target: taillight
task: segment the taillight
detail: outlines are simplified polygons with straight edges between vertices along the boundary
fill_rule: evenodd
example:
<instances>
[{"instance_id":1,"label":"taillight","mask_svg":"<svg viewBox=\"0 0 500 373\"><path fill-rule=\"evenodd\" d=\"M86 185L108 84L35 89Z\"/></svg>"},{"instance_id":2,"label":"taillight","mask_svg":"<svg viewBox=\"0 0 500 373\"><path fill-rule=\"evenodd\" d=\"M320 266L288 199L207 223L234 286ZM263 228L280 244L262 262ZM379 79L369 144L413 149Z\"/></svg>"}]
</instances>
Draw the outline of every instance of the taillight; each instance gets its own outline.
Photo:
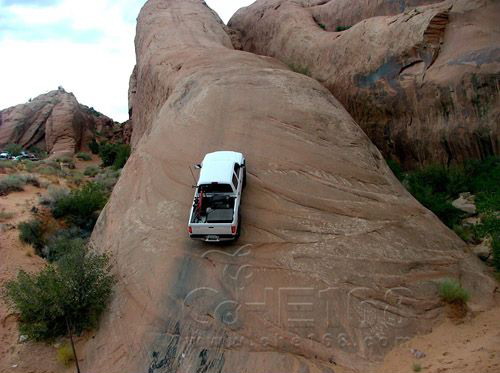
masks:
<instances>
[{"instance_id":1,"label":"taillight","mask_svg":"<svg viewBox=\"0 0 500 373\"><path fill-rule=\"evenodd\" d=\"M231 229L232 234L235 234L237 229L237 228L234 224L233 226L232 224Z\"/></svg>"},{"instance_id":2,"label":"taillight","mask_svg":"<svg viewBox=\"0 0 500 373\"><path fill-rule=\"evenodd\" d=\"M189 233L192 234L192 228L190 225L188 228Z\"/></svg>"}]
</instances>

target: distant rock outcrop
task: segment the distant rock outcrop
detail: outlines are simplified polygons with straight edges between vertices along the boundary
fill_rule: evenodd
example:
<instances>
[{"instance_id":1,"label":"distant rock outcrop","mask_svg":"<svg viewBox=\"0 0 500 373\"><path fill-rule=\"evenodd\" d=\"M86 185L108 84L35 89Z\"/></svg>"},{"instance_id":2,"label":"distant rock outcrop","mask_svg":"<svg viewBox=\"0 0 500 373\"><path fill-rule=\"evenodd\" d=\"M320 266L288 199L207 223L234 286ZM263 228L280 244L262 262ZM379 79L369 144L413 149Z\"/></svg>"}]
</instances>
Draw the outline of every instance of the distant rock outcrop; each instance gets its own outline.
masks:
<instances>
[{"instance_id":1,"label":"distant rock outcrop","mask_svg":"<svg viewBox=\"0 0 500 373\"><path fill-rule=\"evenodd\" d=\"M43 94L24 104L19 105L0 111L0 148L10 143L16 143L28 148L35 146L46 151L51 155L73 154L77 151L87 149L87 144L96 136L105 139L119 141L123 136L124 127L115 123L112 119L78 102L74 95L61 88L60 89Z\"/></svg>"},{"instance_id":2,"label":"distant rock outcrop","mask_svg":"<svg viewBox=\"0 0 500 373\"><path fill-rule=\"evenodd\" d=\"M435 162L450 164L472 158L481 158L500 153L500 96L499 92L500 70L500 21L500 2L489 0L410 1L370 0L355 1L341 0L318 1L302 0L257 0L254 4L239 11L229 22L230 27L240 32L243 49L254 53L276 57L294 69L311 76L327 87L346 108L386 157L394 157L407 166L414 166ZM431 4L415 8L410 6ZM349 26L348 30L335 32Z\"/></svg>"},{"instance_id":3,"label":"distant rock outcrop","mask_svg":"<svg viewBox=\"0 0 500 373\"><path fill-rule=\"evenodd\" d=\"M83 370L95 372L205 372L209 373L302 372L318 373L367 372L393 346L417 333L428 331L444 311L437 292L439 281L445 277L459 278L472 295L475 307L489 304L495 283L483 273L478 259L466 251L465 244L406 192L383 161L380 153L332 94L315 80L293 72L277 60L236 50L223 24L202 0L149 0L139 14L136 41L137 63L132 91L133 152L92 235L94 249L111 252L118 281L115 296L97 334L87 345ZM193 179L188 168L213 150L237 150L246 154L248 165L248 183L243 196L241 241L231 245L208 245L188 239L187 220L193 197Z\"/></svg>"}]
</instances>

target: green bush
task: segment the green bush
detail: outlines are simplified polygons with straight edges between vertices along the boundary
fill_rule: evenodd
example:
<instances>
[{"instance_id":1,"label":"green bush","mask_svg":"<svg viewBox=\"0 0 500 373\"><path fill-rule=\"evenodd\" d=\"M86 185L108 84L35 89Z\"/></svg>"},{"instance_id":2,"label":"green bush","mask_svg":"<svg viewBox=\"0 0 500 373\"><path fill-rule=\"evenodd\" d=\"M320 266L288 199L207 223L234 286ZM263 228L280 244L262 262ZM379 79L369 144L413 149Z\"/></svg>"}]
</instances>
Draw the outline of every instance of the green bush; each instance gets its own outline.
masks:
<instances>
[{"instance_id":1,"label":"green bush","mask_svg":"<svg viewBox=\"0 0 500 373\"><path fill-rule=\"evenodd\" d=\"M400 163L395 160L391 159L387 159L387 164L397 178L401 181L404 179L404 173Z\"/></svg>"},{"instance_id":2,"label":"green bush","mask_svg":"<svg viewBox=\"0 0 500 373\"><path fill-rule=\"evenodd\" d=\"M113 166L115 169L119 169L123 167L127 160L130 155L130 147L125 144L101 143L99 146L99 155L102 161L102 165L105 167Z\"/></svg>"},{"instance_id":3,"label":"green bush","mask_svg":"<svg viewBox=\"0 0 500 373\"><path fill-rule=\"evenodd\" d=\"M470 244L478 244L480 243L480 239L478 236L476 228L474 225L462 225L458 224L454 226L453 225L453 229L458 236L464 241Z\"/></svg>"},{"instance_id":4,"label":"green bush","mask_svg":"<svg viewBox=\"0 0 500 373\"><path fill-rule=\"evenodd\" d=\"M47 157L48 155L46 151L41 149L40 148L36 146L33 146L29 148L29 151L40 159L48 158Z\"/></svg>"},{"instance_id":5,"label":"green bush","mask_svg":"<svg viewBox=\"0 0 500 373\"><path fill-rule=\"evenodd\" d=\"M447 226L451 228L459 223L461 219L465 214L453 206L449 197L446 193L438 193L434 192L431 186L410 181L409 190L414 197L423 205L439 217Z\"/></svg>"},{"instance_id":6,"label":"green bush","mask_svg":"<svg viewBox=\"0 0 500 373\"><path fill-rule=\"evenodd\" d=\"M72 171L70 175L69 176L70 181L71 181L78 186L79 185L83 182L84 178L84 174L78 171Z\"/></svg>"},{"instance_id":7,"label":"green bush","mask_svg":"<svg viewBox=\"0 0 500 373\"><path fill-rule=\"evenodd\" d=\"M446 279L440 284L439 289L439 294L442 300L448 303L464 304L468 301L470 297L467 291L463 288L461 286L457 280L451 279Z\"/></svg>"},{"instance_id":8,"label":"green bush","mask_svg":"<svg viewBox=\"0 0 500 373\"><path fill-rule=\"evenodd\" d=\"M131 152L130 146L125 144L121 144L118 148L115 160L113 163L113 168L116 170L120 169L124 167L127 161L130 156Z\"/></svg>"},{"instance_id":9,"label":"green bush","mask_svg":"<svg viewBox=\"0 0 500 373\"><path fill-rule=\"evenodd\" d=\"M500 234L497 234L492 237L493 261L493 265L496 270L496 271L500 273Z\"/></svg>"},{"instance_id":10,"label":"green bush","mask_svg":"<svg viewBox=\"0 0 500 373\"><path fill-rule=\"evenodd\" d=\"M19 237L22 242L32 245L38 252L43 248L45 244L44 233L44 227L43 223L39 220L35 220L37 219L24 222L19 224Z\"/></svg>"},{"instance_id":11,"label":"green bush","mask_svg":"<svg viewBox=\"0 0 500 373\"><path fill-rule=\"evenodd\" d=\"M76 154L76 156L77 158L84 161L88 161L92 160L92 159L91 155L85 152L80 152Z\"/></svg>"},{"instance_id":12,"label":"green bush","mask_svg":"<svg viewBox=\"0 0 500 373\"><path fill-rule=\"evenodd\" d=\"M88 145L89 148L92 153L96 155L99 154L99 145L95 138L94 137Z\"/></svg>"},{"instance_id":13,"label":"green bush","mask_svg":"<svg viewBox=\"0 0 500 373\"><path fill-rule=\"evenodd\" d=\"M318 25L321 29L326 30L326 25L322 23L318 23Z\"/></svg>"},{"instance_id":14,"label":"green bush","mask_svg":"<svg viewBox=\"0 0 500 373\"><path fill-rule=\"evenodd\" d=\"M67 253L82 246L85 246L89 236L89 232L83 230L77 227L69 227L71 228L59 230L51 236L42 251L42 256L50 262L53 262L58 260Z\"/></svg>"},{"instance_id":15,"label":"green bush","mask_svg":"<svg viewBox=\"0 0 500 373\"><path fill-rule=\"evenodd\" d=\"M84 175L91 177L93 177L100 173L100 168L96 166L89 166L85 168Z\"/></svg>"},{"instance_id":16,"label":"green bush","mask_svg":"<svg viewBox=\"0 0 500 373\"><path fill-rule=\"evenodd\" d=\"M85 230L91 230L95 224L97 217L97 212L103 208L107 201L107 195L103 187L96 183L88 183L79 189L73 191L68 195L57 200L54 204L52 211L53 216L56 218L68 217L72 223Z\"/></svg>"},{"instance_id":17,"label":"green bush","mask_svg":"<svg viewBox=\"0 0 500 373\"><path fill-rule=\"evenodd\" d=\"M19 325L20 333L34 340L50 340L57 337L68 335L68 326L76 333L95 328L98 324L99 317L105 308L111 294L114 279L110 272L108 256L87 252L84 247L79 247L64 255L57 263L48 265L39 274L29 274L21 270L16 279L7 283L5 287L6 299L13 310L19 314Z\"/></svg>"},{"instance_id":18,"label":"green bush","mask_svg":"<svg viewBox=\"0 0 500 373\"><path fill-rule=\"evenodd\" d=\"M12 143L5 146L4 150L14 156L21 155L19 154L23 151L23 147L19 144L12 144Z\"/></svg>"}]
</instances>

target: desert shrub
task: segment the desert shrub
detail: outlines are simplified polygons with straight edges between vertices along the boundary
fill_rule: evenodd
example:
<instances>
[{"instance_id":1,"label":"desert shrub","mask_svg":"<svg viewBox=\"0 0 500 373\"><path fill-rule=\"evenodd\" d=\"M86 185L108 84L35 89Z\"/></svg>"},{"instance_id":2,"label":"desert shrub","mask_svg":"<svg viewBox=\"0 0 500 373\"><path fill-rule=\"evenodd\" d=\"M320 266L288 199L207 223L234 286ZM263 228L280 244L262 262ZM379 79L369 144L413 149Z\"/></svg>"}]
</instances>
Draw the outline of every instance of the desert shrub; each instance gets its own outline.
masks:
<instances>
[{"instance_id":1,"label":"desert shrub","mask_svg":"<svg viewBox=\"0 0 500 373\"><path fill-rule=\"evenodd\" d=\"M336 28L336 32L341 32L349 29L353 26L337 26Z\"/></svg>"},{"instance_id":2,"label":"desert shrub","mask_svg":"<svg viewBox=\"0 0 500 373\"><path fill-rule=\"evenodd\" d=\"M22 178L18 175L8 175L0 180L0 196L2 195L6 195L9 193L17 191L22 191L25 184L25 182L23 178Z\"/></svg>"},{"instance_id":3,"label":"desert shrub","mask_svg":"<svg viewBox=\"0 0 500 373\"><path fill-rule=\"evenodd\" d=\"M80 152L76 154L76 157L81 160L86 161L90 161L92 159L91 155L85 152Z\"/></svg>"},{"instance_id":4,"label":"desert shrub","mask_svg":"<svg viewBox=\"0 0 500 373\"><path fill-rule=\"evenodd\" d=\"M107 195L104 189L100 184L94 183L88 183L79 189L73 191L68 195L57 200L54 204L52 211L53 216L56 218L68 217L72 223L83 229L90 230L93 228L97 219L97 212L103 208L107 200Z\"/></svg>"},{"instance_id":5,"label":"desert shrub","mask_svg":"<svg viewBox=\"0 0 500 373\"><path fill-rule=\"evenodd\" d=\"M459 283L459 282L453 279L445 279L439 286L439 294L442 300L448 303L453 303L464 304L468 301L470 297L468 293Z\"/></svg>"},{"instance_id":6,"label":"desert shrub","mask_svg":"<svg viewBox=\"0 0 500 373\"><path fill-rule=\"evenodd\" d=\"M57 349L57 360L66 367L69 367L71 364L75 359L75 357L72 349L70 345L66 344L63 345Z\"/></svg>"},{"instance_id":7,"label":"desert shrub","mask_svg":"<svg viewBox=\"0 0 500 373\"><path fill-rule=\"evenodd\" d=\"M84 175L91 177L97 176L96 175L100 172L100 168L97 166L89 166L85 168Z\"/></svg>"},{"instance_id":8,"label":"desert shrub","mask_svg":"<svg viewBox=\"0 0 500 373\"><path fill-rule=\"evenodd\" d=\"M109 168L107 168L103 172L99 174L95 177L94 181L100 185L109 193L111 193L118 180L120 175L120 171Z\"/></svg>"},{"instance_id":9,"label":"desert shrub","mask_svg":"<svg viewBox=\"0 0 500 373\"><path fill-rule=\"evenodd\" d=\"M16 168L17 166L17 162L10 160L0 160L0 168Z\"/></svg>"},{"instance_id":10,"label":"desert shrub","mask_svg":"<svg viewBox=\"0 0 500 373\"><path fill-rule=\"evenodd\" d=\"M27 175L21 175L21 178L24 180L25 184L29 184L39 188L40 186L40 182L38 178L34 175L30 174L25 174Z\"/></svg>"},{"instance_id":11,"label":"desert shrub","mask_svg":"<svg viewBox=\"0 0 500 373\"><path fill-rule=\"evenodd\" d=\"M73 171L70 175L70 180L75 184L78 186L79 185L83 182L84 178L84 174L78 171Z\"/></svg>"},{"instance_id":12,"label":"desert shrub","mask_svg":"<svg viewBox=\"0 0 500 373\"><path fill-rule=\"evenodd\" d=\"M52 208L58 200L69 195L70 194L70 190L66 188L52 185L51 184L48 188L47 193L41 197L40 198L40 203L43 205L48 206Z\"/></svg>"},{"instance_id":13,"label":"desert shrub","mask_svg":"<svg viewBox=\"0 0 500 373\"><path fill-rule=\"evenodd\" d=\"M318 23L318 25L321 29L326 30L326 25L322 23Z\"/></svg>"},{"instance_id":14,"label":"desert shrub","mask_svg":"<svg viewBox=\"0 0 500 373\"><path fill-rule=\"evenodd\" d=\"M130 155L130 149L129 145L123 144L101 143L99 147L99 155L101 158L103 167L107 167L112 166L116 169L122 168L125 164L127 160Z\"/></svg>"},{"instance_id":15,"label":"desert shrub","mask_svg":"<svg viewBox=\"0 0 500 373\"><path fill-rule=\"evenodd\" d=\"M94 137L88 145L89 148L92 153L93 154L97 155L99 152L99 145L95 138Z\"/></svg>"},{"instance_id":16,"label":"desert shrub","mask_svg":"<svg viewBox=\"0 0 500 373\"><path fill-rule=\"evenodd\" d=\"M36 170L39 174L44 175L48 175L48 176L52 175L54 176L58 175L58 176L62 175L62 171L58 169L51 167L41 167Z\"/></svg>"},{"instance_id":17,"label":"desert shrub","mask_svg":"<svg viewBox=\"0 0 500 373\"><path fill-rule=\"evenodd\" d=\"M0 211L0 222L2 222L10 219L15 216L15 213L10 212L6 211Z\"/></svg>"},{"instance_id":18,"label":"desert shrub","mask_svg":"<svg viewBox=\"0 0 500 373\"><path fill-rule=\"evenodd\" d=\"M21 155L19 154L23 151L23 147L21 145L17 144L9 144L5 146L4 150L14 156Z\"/></svg>"},{"instance_id":19,"label":"desert shrub","mask_svg":"<svg viewBox=\"0 0 500 373\"><path fill-rule=\"evenodd\" d=\"M37 187L40 187L40 183L37 177L33 175L29 174L23 174L21 175L17 174L15 175L9 175L0 180L0 195L6 195L9 193L17 191L22 191L24 186L27 184L30 184Z\"/></svg>"},{"instance_id":20,"label":"desert shrub","mask_svg":"<svg viewBox=\"0 0 500 373\"><path fill-rule=\"evenodd\" d=\"M110 272L109 258L105 255L88 252L84 247L79 247L66 254L56 263L49 265L37 274L29 274L24 271L20 271L16 279L8 282L5 287L5 296L12 309L19 314L19 325L20 333L34 340L48 340L61 336L67 335L69 326L73 332L80 333L85 330L92 329L97 326L99 317L105 308L111 294L114 280Z\"/></svg>"},{"instance_id":21,"label":"desert shrub","mask_svg":"<svg viewBox=\"0 0 500 373\"><path fill-rule=\"evenodd\" d=\"M48 240L42 251L42 256L50 262L53 262L58 260L67 253L73 250L85 245L89 236L89 232L83 230L77 227L71 227L67 229L62 229L53 234Z\"/></svg>"},{"instance_id":22,"label":"desert shrub","mask_svg":"<svg viewBox=\"0 0 500 373\"><path fill-rule=\"evenodd\" d=\"M498 191L486 191L477 193L475 199L475 203L478 211L481 212L500 211L500 187Z\"/></svg>"},{"instance_id":23,"label":"desert shrub","mask_svg":"<svg viewBox=\"0 0 500 373\"><path fill-rule=\"evenodd\" d=\"M414 197L423 205L435 214L450 228L458 224L465 214L453 206L449 197L446 193L437 193L433 191L432 187L421 183L410 182L409 190Z\"/></svg>"},{"instance_id":24,"label":"desert shrub","mask_svg":"<svg viewBox=\"0 0 500 373\"><path fill-rule=\"evenodd\" d=\"M74 169L75 167L74 159L68 156L63 156L55 159L55 161L60 163L70 169Z\"/></svg>"},{"instance_id":25,"label":"desert shrub","mask_svg":"<svg viewBox=\"0 0 500 373\"><path fill-rule=\"evenodd\" d=\"M116 157L113 163L113 168L116 170L120 169L124 167L127 161L130 156L131 152L130 146L125 144L121 144L117 149Z\"/></svg>"},{"instance_id":26,"label":"desert shrub","mask_svg":"<svg viewBox=\"0 0 500 373\"><path fill-rule=\"evenodd\" d=\"M454 226L453 225L453 229L456 234L464 241L470 244L478 244L480 243L480 239L477 233L477 231L475 225L471 225L467 224L463 225L458 224Z\"/></svg>"},{"instance_id":27,"label":"desert shrub","mask_svg":"<svg viewBox=\"0 0 500 373\"><path fill-rule=\"evenodd\" d=\"M29 151L40 159L48 158L47 157L48 155L46 151L41 149L40 148L36 146L33 146L29 148Z\"/></svg>"},{"instance_id":28,"label":"desert shrub","mask_svg":"<svg viewBox=\"0 0 500 373\"><path fill-rule=\"evenodd\" d=\"M38 252L43 248L45 244L44 233L44 227L43 223L39 220L34 219L26 222L20 223L18 227L19 229L19 237L22 242L32 245Z\"/></svg>"},{"instance_id":29,"label":"desert shrub","mask_svg":"<svg viewBox=\"0 0 500 373\"><path fill-rule=\"evenodd\" d=\"M31 172L35 171L37 167L41 166L39 161L23 160L22 163L26 171Z\"/></svg>"},{"instance_id":30,"label":"desert shrub","mask_svg":"<svg viewBox=\"0 0 500 373\"><path fill-rule=\"evenodd\" d=\"M297 73L305 75L310 77L311 75L309 68L306 66L299 65L297 64L291 63L288 65L291 70Z\"/></svg>"},{"instance_id":31,"label":"desert shrub","mask_svg":"<svg viewBox=\"0 0 500 373\"><path fill-rule=\"evenodd\" d=\"M420 364L418 363L413 363L412 368L413 371L416 372L421 372L422 368Z\"/></svg>"}]
</instances>

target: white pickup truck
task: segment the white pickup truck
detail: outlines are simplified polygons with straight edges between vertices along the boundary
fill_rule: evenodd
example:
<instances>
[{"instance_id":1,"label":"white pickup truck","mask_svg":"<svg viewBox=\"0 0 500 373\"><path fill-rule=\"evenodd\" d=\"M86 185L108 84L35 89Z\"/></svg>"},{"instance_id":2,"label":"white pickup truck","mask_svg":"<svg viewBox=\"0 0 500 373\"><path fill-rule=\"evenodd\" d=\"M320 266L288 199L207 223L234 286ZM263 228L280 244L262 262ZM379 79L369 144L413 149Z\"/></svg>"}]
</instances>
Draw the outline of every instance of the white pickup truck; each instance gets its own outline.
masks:
<instances>
[{"instance_id":1,"label":"white pickup truck","mask_svg":"<svg viewBox=\"0 0 500 373\"><path fill-rule=\"evenodd\" d=\"M239 238L241 227L240 207L242 190L246 183L246 162L244 156L240 153L229 151L219 151L206 155L202 163L196 167L201 169L189 218L188 231L191 238L208 242L215 242L235 240Z\"/></svg>"}]
</instances>

